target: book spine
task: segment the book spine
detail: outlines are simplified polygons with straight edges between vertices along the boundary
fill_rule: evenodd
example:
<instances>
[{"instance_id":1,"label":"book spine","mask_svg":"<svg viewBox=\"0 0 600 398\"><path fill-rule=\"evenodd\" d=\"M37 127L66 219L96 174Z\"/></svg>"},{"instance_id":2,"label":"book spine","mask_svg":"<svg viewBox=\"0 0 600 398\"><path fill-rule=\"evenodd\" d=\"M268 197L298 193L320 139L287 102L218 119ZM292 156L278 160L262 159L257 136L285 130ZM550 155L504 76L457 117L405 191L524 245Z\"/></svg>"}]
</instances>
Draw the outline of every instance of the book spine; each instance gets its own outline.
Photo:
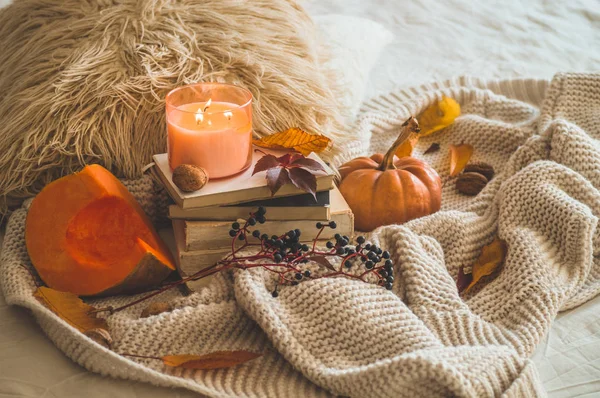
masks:
<instances>
[{"instance_id":1,"label":"book spine","mask_svg":"<svg viewBox=\"0 0 600 398\"><path fill-rule=\"evenodd\" d=\"M181 253L178 258L178 270L182 276L188 276L193 274L213 265L229 254L231 250L225 249L221 251L213 251L208 252L205 250L192 251ZM318 240L318 247L325 247L326 240Z\"/></svg>"},{"instance_id":2,"label":"book spine","mask_svg":"<svg viewBox=\"0 0 600 398\"><path fill-rule=\"evenodd\" d=\"M210 223L204 222L185 221L185 247L187 251L226 248L231 246L231 238L228 233L231 228L231 223L227 222ZM268 221L263 224L258 224L251 229L257 229L262 233L269 235L281 235L290 230L298 228L302 231L301 242L309 242L313 240L319 231L315 226L315 222L301 221ZM320 236L321 239L332 239L337 232L343 235L353 236L353 215L350 211L331 215L331 220L336 222L337 226L336 230L329 228L325 228ZM255 238L248 237L250 240ZM322 221L326 223L329 221Z\"/></svg>"},{"instance_id":3,"label":"book spine","mask_svg":"<svg viewBox=\"0 0 600 398\"><path fill-rule=\"evenodd\" d=\"M256 208L232 207L207 208L201 211L198 209L188 211L181 209L174 205L169 207L169 217L172 219L180 219L192 221L234 221L238 219L248 217L249 213L256 210ZM267 213L270 221L311 220L318 221L330 219L330 211L327 205L322 207L306 207L302 208L286 207L279 207L267 208Z\"/></svg>"}]
</instances>

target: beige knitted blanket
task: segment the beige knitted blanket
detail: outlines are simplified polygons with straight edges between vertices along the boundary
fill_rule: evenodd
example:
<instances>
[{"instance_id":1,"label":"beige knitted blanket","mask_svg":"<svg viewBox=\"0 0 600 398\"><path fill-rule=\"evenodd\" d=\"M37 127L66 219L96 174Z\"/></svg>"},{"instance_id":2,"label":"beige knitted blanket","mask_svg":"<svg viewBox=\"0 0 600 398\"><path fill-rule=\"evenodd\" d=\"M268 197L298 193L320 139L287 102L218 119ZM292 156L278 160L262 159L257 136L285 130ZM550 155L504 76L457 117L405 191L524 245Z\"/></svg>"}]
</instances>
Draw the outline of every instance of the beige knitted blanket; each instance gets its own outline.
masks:
<instances>
[{"instance_id":1,"label":"beige knitted blanket","mask_svg":"<svg viewBox=\"0 0 600 398\"><path fill-rule=\"evenodd\" d=\"M418 157L433 142L440 142L442 150L425 158L438 170L444 182L442 212L402 225L378 229L371 238L393 254L396 278L393 291L341 278L313 280L281 289L277 299L269 292L270 276L258 270L218 276L212 286L185 298L175 290L156 300L173 300L175 311L140 320L141 305L107 317L114 343L112 352L94 343L41 306L32 296L35 287L28 272L21 265L30 266L23 238L26 208L16 211L9 220L0 270L0 282L8 303L29 307L48 336L71 359L94 372L167 386L180 386L212 396L278 397L344 395L356 397L521 396L544 395L529 357L559 311L578 306L600 292L599 236L596 226L600 209L600 108L600 75L560 74L551 82L532 80L485 82L467 78L394 93L366 102L356 127L358 140L336 159L338 163L368 149L381 152L395 137L402 122L445 94L459 100L464 113L447 131L422 139L415 152ZM474 145L474 159L493 164L498 176L475 198L460 196L448 176L448 145L463 142ZM119 352L144 355L193 354L242 348L265 353L263 357L227 370L197 371L166 368L160 361L124 358ZM508 255L499 277L460 298L455 283L459 267L472 265L480 252L497 234L508 243ZM149 178L126 183L153 217L164 207ZM133 299L129 296L93 301L97 305L120 305Z\"/></svg>"}]
</instances>

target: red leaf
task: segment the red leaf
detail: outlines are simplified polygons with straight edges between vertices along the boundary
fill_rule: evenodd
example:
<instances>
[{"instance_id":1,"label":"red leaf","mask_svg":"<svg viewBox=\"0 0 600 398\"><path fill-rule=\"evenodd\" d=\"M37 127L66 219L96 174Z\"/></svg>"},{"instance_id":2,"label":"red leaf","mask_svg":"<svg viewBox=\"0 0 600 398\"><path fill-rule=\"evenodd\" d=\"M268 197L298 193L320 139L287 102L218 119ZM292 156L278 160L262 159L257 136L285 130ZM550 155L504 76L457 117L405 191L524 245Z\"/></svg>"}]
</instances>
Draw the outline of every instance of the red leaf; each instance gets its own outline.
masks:
<instances>
[{"instance_id":1,"label":"red leaf","mask_svg":"<svg viewBox=\"0 0 600 398\"><path fill-rule=\"evenodd\" d=\"M284 166L288 166L291 161L292 155L288 153L287 153L283 155L277 158L276 158L279 163L279 165Z\"/></svg>"},{"instance_id":2,"label":"red leaf","mask_svg":"<svg viewBox=\"0 0 600 398\"><path fill-rule=\"evenodd\" d=\"M190 369L219 369L232 367L259 357L263 355L261 354L245 351L220 351L202 355L171 355L162 357L163 363L168 366L173 367L180 367Z\"/></svg>"},{"instance_id":3,"label":"red leaf","mask_svg":"<svg viewBox=\"0 0 600 398\"><path fill-rule=\"evenodd\" d=\"M268 154L259 159L256 164L252 173L252 175L270 169L279 165L279 161L278 160L275 156Z\"/></svg>"},{"instance_id":4,"label":"red leaf","mask_svg":"<svg viewBox=\"0 0 600 398\"><path fill-rule=\"evenodd\" d=\"M310 261L312 261L318 264L323 266L328 269L332 271L336 271L335 267L329 262L326 257L322 256L313 256L315 257L310 257Z\"/></svg>"},{"instance_id":5,"label":"red leaf","mask_svg":"<svg viewBox=\"0 0 600 398\"><path fill-rule=\"evenodd\" d=\"M312 194L316 202L316 191L317 185L316 178L313 174L306 170L301 168L291 168L289 171L289 178L294 185L298 188L308 193Z\"/></svg>"},{"instance_id":6,"label":"red leaf","mask_svg":"<svg viewBox=\"0 0 600 398\"><path fill-rule=\"evenodd\" d=\"M470 284L473 279L473 273L467 274L464 273L463 267L460 267L457 279L457 287L459 292L463 292Z\"/></svg>"},{"instance_id":7,"label":"red leaf","mask_svg":"<svg viewBox=\"0 0 600 398\"><path fill-rule=\"evenodd\" d=\"M325 170L321 164L317 161L313 159L302 157L301 158L297 158L292 160L289 166L290 168L293 167L299 167L315 171L325 171Z\"/></svg>"},{"instance_id":8,"label":"red leaf","mask_svg":"<svg viewBox=\"0 0 600 398\"><path fill-rule=\"evenodd\" d=\"M302 154L298 153L293 153L290 159L290 163L292 163L296 161L298 159L302 159L306 157Z\"/></svg>"},{"instance_id":9,"label":"red leaf","mask_svg":"<svg viewBox=\"0 0 600 398\"><path fill-rule=\"evenodd\" d=\"M288 170L282 167L275 167L268 169L266 176L267 184L271 191L272 196L285 184L290 182L290 178L288 172Z\"/></svg>"}]
</instances>

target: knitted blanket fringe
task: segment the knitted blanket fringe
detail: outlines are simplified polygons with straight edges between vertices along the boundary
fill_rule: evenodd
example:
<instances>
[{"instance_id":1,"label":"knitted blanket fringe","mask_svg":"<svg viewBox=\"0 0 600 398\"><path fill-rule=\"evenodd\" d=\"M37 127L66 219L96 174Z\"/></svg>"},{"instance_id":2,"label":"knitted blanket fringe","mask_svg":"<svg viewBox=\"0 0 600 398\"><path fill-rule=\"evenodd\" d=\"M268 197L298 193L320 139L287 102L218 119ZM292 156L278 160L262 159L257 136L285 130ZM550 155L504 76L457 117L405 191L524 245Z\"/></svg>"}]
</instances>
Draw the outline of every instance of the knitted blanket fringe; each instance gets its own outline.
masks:
<instances>
[{"instance_id":1,"label":"knitted blanket fringe","mask_svg":"<svg viewBox=\"0 0 600 398\"><path fill-rule=\"evenodd\" d=\"M380 227L369 238L392 253L397 277L392 291L342 278L305 281L297 286L281 288L278 299L271 296L272 275L256 270L216 276L211 285L185 298L175 290L155 299L171 301L176 310L140 320L141 305L107 317L114 343L112 352L88 339L33 299L35 285L26 267L31 268L24 242L26 207L16 211L9 220L0 267L0 283L8 303L30 308L48 337L70 358L91 371L110 376L186 388L211 396L232 397L328 396L334 394L356 397L544 396L533 362L528 359L558 312L578 306L600 292L599 232L596 228L600 211L600 88L600 75L558 74L552 82L538 80L486 81L464 78L391 93L365 103L355 129L358 137L336 163L365 152L381 152L395 137L404 119L418 113L444 94L459 100L464 114L446 131L421 139L414 153L437 169L444 183L442 211L400 226ZM469 143L475 148L473 161L485 161L495 167L497 175L476 198L458 195L448 172L448 144ZM166 367L158 360L126 358L118 353L158 356L170 354L201 354L209 351L242 349L263 352L263 357L230 369L197 371ZM508 243L506 262L497 277L460 296L455 283L460 266L469 270L482 249L497 235ZM125 183L152 216L157 215L162 206L148 177ZM117 297L89 301L94 305L122 305L136 297ZM440 152L422 155L434 141L441 145Z\"/></svg>"}]
</instances>

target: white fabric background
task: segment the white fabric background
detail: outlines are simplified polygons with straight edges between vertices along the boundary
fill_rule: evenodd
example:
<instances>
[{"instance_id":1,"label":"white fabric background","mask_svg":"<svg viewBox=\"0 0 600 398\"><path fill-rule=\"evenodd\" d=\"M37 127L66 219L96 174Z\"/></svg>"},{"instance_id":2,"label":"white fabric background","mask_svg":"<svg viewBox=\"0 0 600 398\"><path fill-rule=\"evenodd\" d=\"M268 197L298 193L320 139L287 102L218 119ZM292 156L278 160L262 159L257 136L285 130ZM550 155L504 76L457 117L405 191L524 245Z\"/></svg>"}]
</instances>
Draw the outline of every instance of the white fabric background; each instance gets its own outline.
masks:
<instances>
[{"instance_id":1,"label":"white fabric background","mask_svg":"<svg viewBox=\"0 0 600 398\"><path fill-rule=\"evenodd\" d=\"M397 86L405 87L467 74L483 77L500 77L525 76L549 79L557 71L600 71L600 8L597 0L564 2L539 0L524 2L518 0L475 2L456 0L442 2L433 0L410 1L382 0L331 0L309 2L308 7L313 15L334 13L367 18L380 23L394 34L394 39L378 60L376 53L365 53L363 60L372 62L356 63L366 68L374 64L365 93L367 97L388 91ZM171 390L133 382L110 379L90 373L74 364L51 344L24 309L8 308L0 294L0 396L80 397L84 390L87 397L191 397L197 395L184 390ZM581 307L560 315L545 342L538 350L534 358L545 386L552 397L593 396L600 390L600 296ZM368 40L385 40L385 35L375 39L359 31L354 20L343 27L328 32L344 32L339 39L356 46L357 51L381 45ZM351 91L356 95L362 94L358 83ZM7 0L0 0L0 6L6 4Z\"/></svg>"},{"instance_id":2,"label":"white fabric background","mask_svg":"<svg viewBox=\"0 0 600 398\"><path fill-rule=\"evenodd\" d=\"M515 76L551 79L556 72L587 72L600 70L600 2L596 0L551 1L545 0L492 0L480 1L458 0L305 0L307 8L312 15L334 13L364 17L379 22L394 34L394 41L386 49L373 70L367 92L369 96L389 91L395 87L415 86L432 81L442 81L458 75L469 75L485 78L509 78Z\"/></svg>"}]
</instances>

